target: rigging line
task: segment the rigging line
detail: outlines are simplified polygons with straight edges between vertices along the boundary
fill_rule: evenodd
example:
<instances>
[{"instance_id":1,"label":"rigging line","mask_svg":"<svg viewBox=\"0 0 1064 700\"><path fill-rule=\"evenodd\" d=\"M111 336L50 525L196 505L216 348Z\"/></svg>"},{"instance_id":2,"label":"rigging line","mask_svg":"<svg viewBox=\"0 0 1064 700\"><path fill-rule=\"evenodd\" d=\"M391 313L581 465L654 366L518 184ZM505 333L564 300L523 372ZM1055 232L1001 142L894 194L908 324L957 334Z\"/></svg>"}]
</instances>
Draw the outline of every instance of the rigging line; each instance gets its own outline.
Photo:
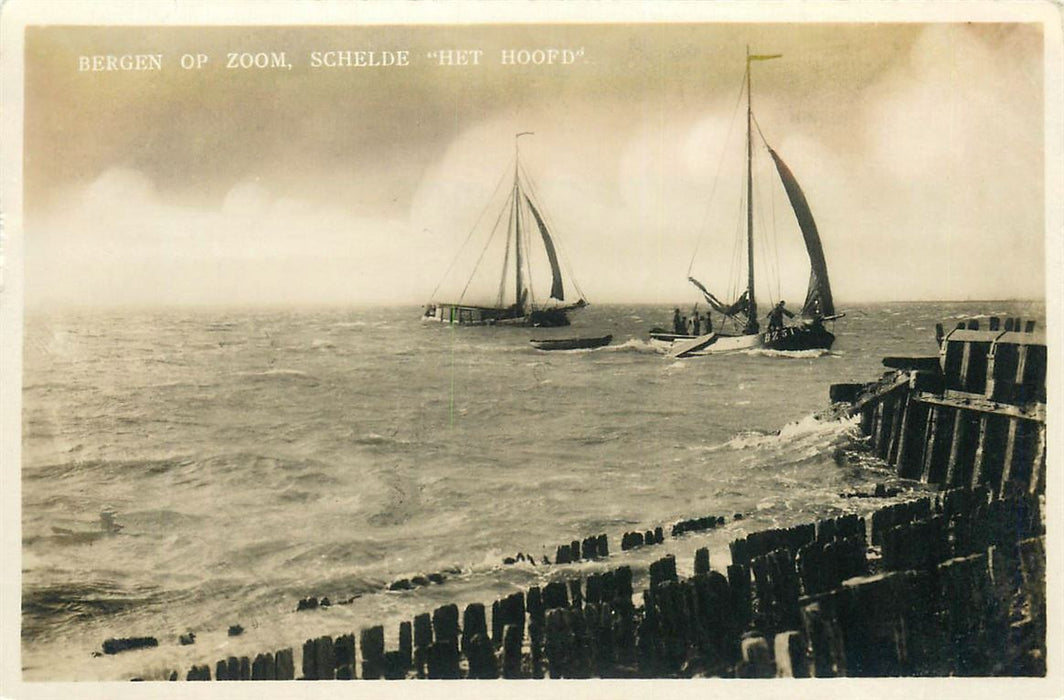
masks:
<instances>
[{"instance_id":1,"label":"rigging line","mask_svg":"<svg viewBox=\"0 0 1064 700\"><path fill-rule=\"evenodd\" d=\"M429 299L434 299L440 287L447 278L449 274L460 257L462 252L468 244L473 235L491 204L497 195L500 187L509 171L509 167L502 173L483 209L481 211L472 227L467 235L465 240L459 248L448 267L440 279L432 293Z\"/></svg>"},{"instance_id":2,"label":"rigging line","mask_svg":"<svg viewBox=\"0 0 1064 700\"><path fill-rule=\"evenodd\" d=\"M735 236L736 243L735 260L732 267L732 288L730 292L731 298L738 299L742 290L746 290L745 273L745 258L747 253L745 212L747 205L747 195L745 186L741 186L736 223L736 231Z\"/></svg>"},{"instance_id":3,"label":"rigging line","mask_svg":"<svg viewBox=\"0 0 1064 700\"><path fill-rule=\"evenodd\" d=\"M755 116L754 115L753 121L759 136L763 145L766 149L771 149L771 148L767 141ZM781 283L779 275L778 241L777 238L776 255L777 279L777 290L778 294L781 287ZM775 198L773 198L773 220L775 223L775 210L774 206ZM775 237L775 228L773 231ZM774 177L772 181L776 181Z\"/></svg>"},{"instance_id":4,"label":"rigging line","mask_svg":"<svg viewBox=\"0 0 1064 700\"><path fill-rule=\"evenodd\" d=\"M494 225L492 231L479 256L473 270L460 295L458 300L459 304L463 301L468 288L476 274L477 269L478 269L491 242L494 238L498 230L500 221L508 209L507 205L511 200L513 195L511 194L506 199Z\"/></svg>"},{"instance_id":5,"label":"rigging line","mask_svg":"<svg viewBox=\"0 0 1064 700\"><path fill-rule=\"evenodd\" d=\"M586 299L569 262L569 257L563 238L556 233L558 230L554 223L549 211L544 208L543 202L538 193L536 182L522 166L521 170L533 199L539 204L538 210L549 230L555 232L551 239L560 252L559 258L566 271L568 277L580 299Z\"/></svg>"},{"instance_id":6,"label":"rigging line","mask_svg":"<svg viewBox=\"0 0 1064 700\"><path fill-rule=\"evenodd\" d=\"M773 228L771 232L774 249L769 251L768 236L764 236L762 241L763 255L762 265L765 269L765 275L767 282L766 286L771 300L773 304L781 298L781 289L782 285L779 276L777 233ZM774 256L776 263L776 277L774 281L772 278L772 261ZM763 210L759 213L762 219L763 227L767 227L767 221ZM775 283L775 291L773 291L773 280Z\"/></svg>"},{"instance_id":7,"label":"rigging line","mask_svg":"<svg viewBox=\"0 0 1064 700\"><path fill-rule=\"evenodd\" d=\"M719 177L727 147L730 142L734 127L745 88L746 77L744 73L737 95L727 135L721 149L709 197L707 198L705 211L702 218L703 224L701 230L704 231L709 217L710 209L719 181ZM696 240L696 244L690 260L687 275L690 276L701 242L702 237L701 232Z\"/></svg>"},{"instance_id":8,"label":"rigging line","mask_svg":"<svg viewBox=\"0 0 1064 700\"><path fill-rule=\"evenodd\" d=\"M775 267L776 293L777 300L781 295L782 280L781 280L779 260L778 231L775 224L775 197L770 195L770 203L772 206L772 226L771 230L773 251L773 259ZM766 139L755 116L754 115L753 121L762 144L765 149L771 149ZM775 190L769 188L770 193ZM771 285L769 285L770 293L771 295ZM775 178L769 178L774 182Z\"/></svg>"},{"instance_id":9,"label":"rigging line","mask_svg":"<svg viewBox=\"0 0 1064 700\"><path fill-rule=\"evenodd\" d=\"M774 301L779 298L778 265L777 267L775 281L773 277L772 261L774 256L778 256L776 233L775 229L770 226L769 220L765 213L765 201L766 197L762 196L759 200L756 212L760 226L760 230L768 232L759 237L761 266L764 273L765 287L769 295L770 300ZM757 172L758 190L763 193L769 188L764 187L765 171L763 163L759 158L758 165L760 166ZM777 291L773 292L773 284L774 280Z\"/></svg>"},{"instance_id":10,"label":"rigging line","mask_svg":"<svg viewBox=\"0 0 1064 700\"><path fill-rule=\"evenodd\" d=\"M514 232L512 222L508 221L506 242L504 250L504 257L501 276L496 304L497 307L503 308L503 301L505 293L505 286L507 281L508 275L511 240L513 240ZM506 210L505 203L502 211Z\"/></svg>"},{"instance_id":11,"label":"rigging line","mask_svg":"<svg viewBox=\"0 0 1064 700\"><path fill-rule=\"evenodd\" d=\"M531 240L533 236L527 235L523 237L524 251L524 258L526 273L528 296L528 305L529 309L535 309L535 295L534 286L535 282L532 273L532 265L531 261L532 255L532 244ZM519 217L523 214L530 214L530 212L522 212L521 210L524 205L518 200L517 205ZM527 197L526 192L520 191L519 193ZM528 216L526 220L532 217Z\"/></svg>"}]
</instances>

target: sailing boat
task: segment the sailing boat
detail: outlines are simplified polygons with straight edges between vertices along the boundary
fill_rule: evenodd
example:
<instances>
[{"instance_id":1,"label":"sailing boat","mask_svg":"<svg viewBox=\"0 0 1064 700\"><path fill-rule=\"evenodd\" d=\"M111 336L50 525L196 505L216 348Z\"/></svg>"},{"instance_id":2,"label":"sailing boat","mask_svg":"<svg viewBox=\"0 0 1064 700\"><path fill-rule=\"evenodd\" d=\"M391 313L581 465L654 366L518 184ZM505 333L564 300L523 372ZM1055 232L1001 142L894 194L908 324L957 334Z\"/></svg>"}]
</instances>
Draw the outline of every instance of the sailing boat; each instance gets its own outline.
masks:
<instances>
[{"instance_id":1,"label":"sailing boat","mask_svg":"<svg viewBox=\"0 0 1064 700\"><path fill-rule=\"evenodd\" d=\"M558 250L536 197L531 181L521 164L518 145L520 137L534 134L522 131L515 136L515 158L512 186L484 250L502 229L502 218L506 215L506 239L497 293L491 302L480 304L466 302L466 296L470 283L477 272L476 267L455 301L436 301L434 291L432 301L426 305L422 320L462 325L505 325L553 327L570 325L567 312L582 308L588 304L571 274L570 279L578 297L576 302L567 303L567 292L561 269ZM532 222L542 248L541 258L545 256L550 269L550 290L547 299L537 299L534 291L533 244L537 236L527 230ZM477 267L485 255L482 251ZM508 294L512 288L512 298Z\"/></svg>"},{"instance_id":2,"label":"sailing boat","mask_svg":"<svg viewBox=\"0 0 1064 700\"><path fill-rule=\"evenodd\" d=\"M753 113L751 103L751 66L752 62L774 59L781 55L751 55L748 49L745 76L745 88L747 99L746 164L746 239L747 279L746 288L735 302L728 304L716 297L701 283L692 277L687 279L699 289L709 306L728 320L735 331L710 332L700 335L688 335L655 330L651 332L651 341L664 346L671 357L726 353L754 349L790 351L830 348L835 338L824 326L824 321L833 321L843 315L836 313L831 292L826 262L817 227L805 196L792 172L776 151L765 142L801 231L810 263L810 276L805 301L795 323L782 324L783 315L794 316L785 310L782 302L769 313L770 325L762 332L759 320L757 299L755 295L753 203Z\"/></svg>"}]
</instances>

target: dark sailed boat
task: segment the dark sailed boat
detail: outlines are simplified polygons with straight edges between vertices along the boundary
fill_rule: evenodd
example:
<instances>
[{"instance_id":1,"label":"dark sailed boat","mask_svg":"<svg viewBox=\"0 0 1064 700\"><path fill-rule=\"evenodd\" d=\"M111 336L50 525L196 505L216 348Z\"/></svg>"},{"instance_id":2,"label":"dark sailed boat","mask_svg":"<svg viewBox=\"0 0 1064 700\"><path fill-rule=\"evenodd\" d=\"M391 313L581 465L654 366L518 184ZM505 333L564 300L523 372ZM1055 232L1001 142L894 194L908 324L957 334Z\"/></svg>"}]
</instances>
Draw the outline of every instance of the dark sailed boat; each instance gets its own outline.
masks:
<instances>
[{"instance_id":1,"label":"dark sailed boat","mask_svg":"<svg viewBox=\"0 0 1064 700\"><path fill-rule=\"evenodd\" d=\"M664 347L670 356L675 357L726 353L754 349L793 351L830 348L836 337L824 327L824 321L833 321L843 315L836 313L831 292L826 261L816 224L805 196L793 174L775 150L760 137L773 161L801 231L810 263L810 276L805 301L795 323L788 325L770 324L769 330L761 331L755 294L753 203L753 115L750 96L751 62L776 58L780 55L752 55L748 53L744 79L747 98L746 169L746 252L747 270L746 289L733 304L724 303L693 277L688 278L700 291L710 307L723 316L732 330L704 334L696 336L662 332L657 329L651 332L651 340ZM780 321L782 311L774 311Z\"/></svg>"},{"instance_id":2,"label":"dark sailed boat","mask_svg":"<svg viewBox=\"0 0 1064 700\"><path fill-rule=\"evenodd\" d=\"M533 339L529 342L536 348L542 350L563 350L592 349L609 345L612 341L612 334L600 337L586 338Z\"/></svg>"},{"instance_id":3,"label":"dark sailed boat","mask_svg":"<svg viewBox=\"0 0 1064 700\"><path fill-rule=\"evenodd\" d=\"M519 137L533 132L522 132L515 137L515 160L512 186L474 268L460 293L441 301L434 298L426 305L422 320L461 325L506 325L548 327L569 326L568 312L582 308L588 304L570 272L569 278L578 296L575 302L567 301L566 285L562 274L558 250L527 174L522 166L516 144ZM501 269L496 268L497 292L492 299L476 303L466 295L489 246L504 228L506 237L502 254ZM550 268L550 291L545 299L537 298L533 283L536 271L533 267L534 257ZM532 247L538 237L543 249ZM538 235L528 232L531 227ZM506 225L501 224L505 215Z\"/></svg>"}]
</instances>

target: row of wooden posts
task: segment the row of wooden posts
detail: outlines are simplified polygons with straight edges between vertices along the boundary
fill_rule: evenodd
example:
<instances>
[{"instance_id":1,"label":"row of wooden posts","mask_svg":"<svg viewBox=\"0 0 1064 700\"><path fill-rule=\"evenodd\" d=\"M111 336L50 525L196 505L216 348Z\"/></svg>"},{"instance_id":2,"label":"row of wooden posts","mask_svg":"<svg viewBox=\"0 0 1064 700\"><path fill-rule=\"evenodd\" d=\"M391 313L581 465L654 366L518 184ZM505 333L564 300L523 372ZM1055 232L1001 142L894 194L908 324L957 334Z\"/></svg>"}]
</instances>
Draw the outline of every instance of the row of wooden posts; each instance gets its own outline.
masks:
<instances>
[{"instance_id":1,"label":"row of wooden posts","mask_svg":"<svg viewBox=\"0 0 1064 700\"><path fill-rule=\"evenodd\" d=\"M632 569L627 566L518 591L491 604L445 605L399 625L396 648L386 649L384 626L365 628L356 635L312 638L303 645L298 678L307 680L435 678L440 679L741 676L1039 675L1044 673L1045 601L1045 550L1039 496L1024 492L1002 497L987 487L954 489L935 496L883 507L866 519L848 515L794 527L756 532L731 543L732 562L724 573L711 569L707 548L696 551L693 576L679 578L673 555L654 561L638 605L634 597ZM292 649L254 656L217 661L213 676L217 680L291 680L298 677ZM203 664L187 671L187 680L210 680L211 668Z\"/></svg>"}]
</instances>

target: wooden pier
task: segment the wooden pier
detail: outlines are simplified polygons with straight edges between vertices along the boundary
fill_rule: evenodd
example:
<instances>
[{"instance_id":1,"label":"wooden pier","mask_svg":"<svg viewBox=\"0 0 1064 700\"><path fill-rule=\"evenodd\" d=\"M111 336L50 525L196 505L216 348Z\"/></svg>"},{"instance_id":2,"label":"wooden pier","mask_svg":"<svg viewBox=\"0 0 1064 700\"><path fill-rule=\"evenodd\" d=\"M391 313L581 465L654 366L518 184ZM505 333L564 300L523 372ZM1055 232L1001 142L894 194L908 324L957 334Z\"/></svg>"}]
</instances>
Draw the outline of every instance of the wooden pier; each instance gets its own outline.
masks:
<instances>
[{"instance_id":1,"label":"wooden pier","mask_svg":"<svg viewBox=\"0 0 1064 700\"><path fill-rule=\"evenodd\" d=\"M1019 490L1037 495L1044 492L1046 448L1046 386L1047 352L1044 334L1036 332L1032 320L989 318L985 329L974 319L943 335L939 326L940 350L938 357L886 358L883 363L895 369L876 383L864 385L844 384L831 387L832 399L850 404L849 413L860 416L860 428L876 455L895 468L899 476L946 488L987 485L998 495Z\"/></svg>"}]
</instances>

